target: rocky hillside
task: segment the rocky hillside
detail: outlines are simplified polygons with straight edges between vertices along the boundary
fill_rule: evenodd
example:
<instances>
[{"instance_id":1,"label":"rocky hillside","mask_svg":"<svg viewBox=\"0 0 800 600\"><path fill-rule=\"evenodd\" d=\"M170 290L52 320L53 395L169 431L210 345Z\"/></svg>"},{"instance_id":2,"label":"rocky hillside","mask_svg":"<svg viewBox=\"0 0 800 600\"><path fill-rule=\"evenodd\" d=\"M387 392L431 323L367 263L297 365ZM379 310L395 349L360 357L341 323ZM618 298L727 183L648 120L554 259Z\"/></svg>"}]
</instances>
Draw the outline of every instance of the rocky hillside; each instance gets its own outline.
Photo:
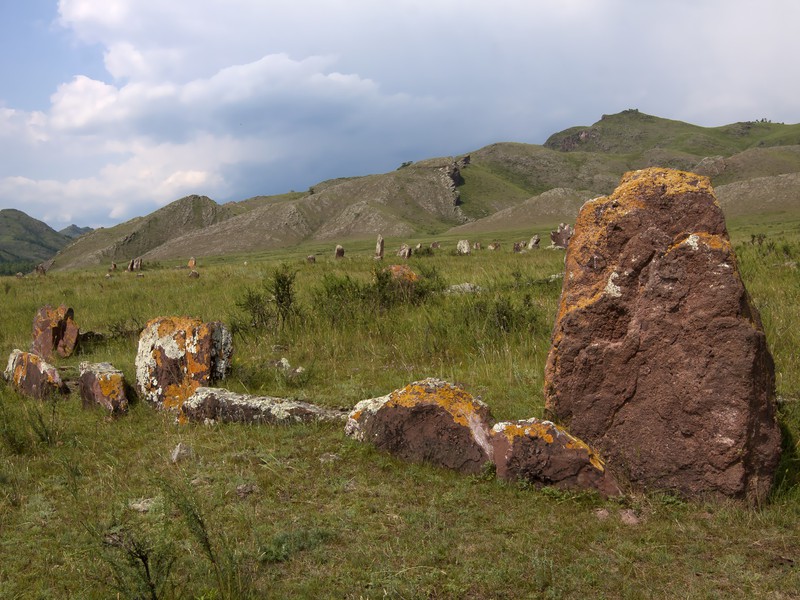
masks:
<instances>
[{"instance_id":1,"label":"rocky hillside","mask_svg":"<svg viewBox=\"0 0 800 600\"><path fill-rule=\"evenodd\" d=\"M90 227L80 227L72 223L71 225L57 232L66 236L71 239L74 239L94 230Z\"/></svg>"},{"instance_id":2,"label":"rocky hillside","mask_svg":"<svg viewBox=\"0 0 800 600\"><path fill-rule=\"evenodd\" d=\"M612 192L624 172L651 166L665 166L698 172L710 176L725 212L732 216L778 212L800 212L800 126L748 121L710 129L629 110L606 116L591 126L575 127L552 135L544 145L497 143L461 156L419 161L385 174L325 181L311 187L307 192L257 197L220 206L208 198L190 195L151 214L82 236L53 259L52 268L68 268L126 261L141 255L145 260L161 260L267 250L315 241L337 242L374 236L379 232L388 237L409 238L446 232L483 232L540 227L574 219L583 200Z\"/></svg>"},{"instance_id":3,"label":"rocky hillside","mask_svg":"<svg viewBox=\"0 0 800 600\"><path fill-rule=\"evenodd\" d=\"M0 273L7 274L19 271L29 271L36 265L48 259L71 241L67 236L55 231L46 224L31 217L21 211L14 209L2 209L0 213Z\"/></svg>"}]
</instances>

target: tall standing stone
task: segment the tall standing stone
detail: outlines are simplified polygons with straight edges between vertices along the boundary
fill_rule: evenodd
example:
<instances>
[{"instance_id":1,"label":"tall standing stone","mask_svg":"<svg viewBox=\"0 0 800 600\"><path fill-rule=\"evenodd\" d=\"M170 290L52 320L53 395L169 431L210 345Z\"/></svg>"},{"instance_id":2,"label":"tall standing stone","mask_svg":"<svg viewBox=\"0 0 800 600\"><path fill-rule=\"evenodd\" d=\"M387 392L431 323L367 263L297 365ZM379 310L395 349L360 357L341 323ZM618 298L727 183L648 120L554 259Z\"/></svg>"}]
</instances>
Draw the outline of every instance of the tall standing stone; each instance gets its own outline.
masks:
<instances>
[{"instance_id":1,"label":"tall standing stone","mask_svg":"<svg viewBox=\"0 0 800 600\"><path fill-rule=\"evenodd\" d=\"M334 255L335 259L340 259L344 258L345 252L344 247L340 245L336 245Z\"/></svg>"},{"instance_id":2,"label":"tall standing stone","mask_svg":"<svg viewBox=\"0 0 800 600\"><path fill-rule=\"evenodd\" d=\"M377 260L382 260L384 256L384 239L382 235L378 233L376 244L374 259Z\"/></svg>"},{"instance_id":3,"label":"tall standing stone","mask_svg":"<svg viewBox=\"0 0 800 600\"><path fill-rule=\"evenodd\" d=\"M73 309L63 305L56 308L46 305L37 311L33 321L32 344L32 352L46 359L50 359L56 353L60 356L66 358L72 355L77 346L79 335L79 328L75 322Z\"/></svg>"},{"instance_id":4,"label":"tall standing stone","mask_svg":"<svg viewBox=\"0 0 800 600\"><path fill-rule=\"evenodd\" d=\"M471 254L471 246L469 240L459 240L457 244L456 250L457 254L462 255L467 255Z\"/></svg>"},{"instance_id":5,"label":"tall standing stone","mask_svg":"<svg viewBox=\"0 0 800 600\"><path fill-rule=\"evenodd\" d=\"M612 195L587 202L581 210L566 256L566 273L545 374L545 393L548 410L575 435L598 448L612 468L640 487L678 492L686 496L715 496L745 498L756 503L767 496L779 458L781 436L775 417L774 367L760 319L742 283L720 208L707 178L686 172L655 168L627 173Z\"/></svg>"}]
</instances>

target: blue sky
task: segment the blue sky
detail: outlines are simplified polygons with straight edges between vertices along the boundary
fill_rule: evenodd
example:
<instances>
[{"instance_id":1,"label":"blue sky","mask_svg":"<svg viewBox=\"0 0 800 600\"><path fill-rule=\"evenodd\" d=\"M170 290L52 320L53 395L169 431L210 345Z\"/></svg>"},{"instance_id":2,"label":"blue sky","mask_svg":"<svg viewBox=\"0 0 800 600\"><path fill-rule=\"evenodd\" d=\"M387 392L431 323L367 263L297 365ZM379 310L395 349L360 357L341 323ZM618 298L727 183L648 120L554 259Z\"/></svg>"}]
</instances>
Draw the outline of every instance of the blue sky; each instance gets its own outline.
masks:
<instances>
[{"instance_id":1,"label":"blue sky","mask_svg":"<svg viewBox=\"0 0 800 600\"><path fill-rule=\"evenodd\" d=\"M189 193L205 194L220 202L307 188L323 179L388 171L409 160L461 154L501 140L542 143L551 133L629 108L707 126L761 118L790 123L800 122L800 80L798 76L800 2L785 0L395 0L391 3L363 0L0 0L0 208L18 208L58 229L69 224L107 226L147 213Z\"/></svg>"}]
</instances>

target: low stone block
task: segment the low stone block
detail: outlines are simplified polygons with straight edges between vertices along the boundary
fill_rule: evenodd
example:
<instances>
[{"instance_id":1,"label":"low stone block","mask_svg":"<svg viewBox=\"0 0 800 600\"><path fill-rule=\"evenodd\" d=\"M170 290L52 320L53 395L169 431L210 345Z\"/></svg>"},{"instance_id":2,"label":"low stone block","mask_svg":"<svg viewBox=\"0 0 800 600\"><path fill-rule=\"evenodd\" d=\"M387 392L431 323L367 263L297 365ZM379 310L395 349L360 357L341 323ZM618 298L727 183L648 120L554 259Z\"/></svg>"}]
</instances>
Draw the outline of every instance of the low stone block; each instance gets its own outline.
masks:
<instances>
[{"instance_id":1,"label":"low stone block","mask_svg":"<svg viewBox=\"0 0 800 600\"><path fill-rule=\"evenodd\" d=\"M478 474L486 462L492 461L492 448L490 440L491 417L488 407L461 388L441 380L430 378L412 383L385 396L359 402L349 415L345 430L346 434L356 439L368 442L401 458L415 462L426 462L465 473Z\"/></svg>"},{"instance_id":2,"label":"low stone block","mask_svg":"<svg viewBox=\"0 0 800 600\"><path fill-rule=\"evenodd\" d=\"M10 355L4 375L5 379L20 393L35 398L44 400L54 396L65 395L69 393L67 386L62 380L56 368L48 363L42 358L35 354L15 349Z\"/></svg>"},{"instance_id":3,"label":"low stone block","mask_svg":"<svg viewBox=\"0 0 800 600\"><path fill-rule=\"evenodd\" d=\"M181 421L198 422L214 421L227 423L284 424L318 421L343 421L347 417L344 411L317 406L312 404L269 396L255 396L236 393L223 389L200 387L180 406L180 417Z\"/></svg>"},{"instance_id":4,"label":"low stone block","mask_svg":"<svg viewBox=\"0 0 800 600\"><path fill-rule=\"evenodd\" d=\"M604 462L592 448L553 423L532 418L528 420L496 423L492 429L491 438L497 477L509 481L523 480L537 485L580 490L593 489L605 496L620 495L620 490L616 482L606 469Z\"/></svg>"},{"instance_id":5,"label":"low stone block","mask_svg":"<svg viewBox=\"0 0 800 600\"><path fill-rule=\"evenodd\" d=\"M128 409L128 402L124 374L109 363L95 363L81 362L80 367L79 388L84 408L93 408L99 406L103 408L113 415L125 414Z\"/></svg>"}]
</instances>

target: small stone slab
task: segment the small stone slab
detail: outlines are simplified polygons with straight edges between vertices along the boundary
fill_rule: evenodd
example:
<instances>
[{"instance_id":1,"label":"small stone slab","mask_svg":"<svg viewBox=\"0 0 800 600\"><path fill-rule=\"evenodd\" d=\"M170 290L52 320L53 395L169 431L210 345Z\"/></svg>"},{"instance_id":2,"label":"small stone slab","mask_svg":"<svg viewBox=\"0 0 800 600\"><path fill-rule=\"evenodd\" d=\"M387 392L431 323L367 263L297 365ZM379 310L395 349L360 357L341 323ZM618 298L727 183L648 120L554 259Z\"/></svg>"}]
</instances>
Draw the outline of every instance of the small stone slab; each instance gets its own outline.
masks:
<instances>
[{"instance_id":1,"label":"small stone slab","mask_svg":"<svg viewBox=\"0 0 800 600\"><path fill-rule=\"evenodd\" d=\"M270 424L288 424L318 421L344 421L347 413L340 410L326 408L307 403L268 396L257 396L235 393L224 389L200 387L180 407L180 420L191 422L208 422Z\"/></svg>"},{"instance_id":2,"label":"small stone slab","mask_svg":"<svg viewBox=\"0 0 800 600\"><path fill-rule=\"evenodd\" d=\"M135 364L138 390L144 399L160 409L176 409L200 387L224 378L229 369L232 352L232 338L228 329L220 322L205 323L200 320L187 317L159 317L148 322L140 336Z\"/></svg>"},{"instance_id":3,"label":"small stone slab","mask_svg":"<svg viewBox=\"0 0 800 600\"><path fill-rule=\"evenodd\" d=\"M10 355L4 375L5 379L20 393L35 398L43 400L56 396L69 394L69 390L62 380L56 368L48 363L41 357L35 354L15 349Z\"/></svg>"},{"instance_id":4,"label":"small stone slab","mask_svg":"<svg viewBox=\"0 0 800 600\"><path fill-rule=\"evenodd\" d=\"M93 408L99 406L103 408L113 415L125 414L128 410L128 403L124 374L109 363L96 363L82 362L80 366L79 387L83 408Z\"/></svg>"},{"instance_id":5,"label":"small stone slab","mask_svg":"<svg viewBox=\"0 0 800 600\"><path fill-rule=\"evenodd\" d=\"M559 488L583 490L595 490L606 497L620 495L620 490L614 479L605 468L605 463L592 448L553 423L532 418L527 420L494 424L491 435L497 477L509 481L523 480L539 486L553 486Z\"/></svg>"},{"instance_id":6,"label":"small stone slab","mask_svg":"<svg viewBox=\"0 0 800 600\"><path fill-rule=\"evenodd\" d=\"M430 378L412 383L385 396L359 402L350 414L345 429L346 434L356 439L368 442L401 458L414 462L425 462L470 474L480 473L485 463L492 461L492 448L490 440L491 417L488 407L461 388L441 380Z\"/></svg>"},{"instance_id":7,"label":"small stone slab","mask_svg":"<svg viewBox=\"0 0 800 600\"><path fill-rule=\"evenodd\" d=\"M54 308L49 305L45 305L37 311L33 321L33 339L31 351L48 361L55 353L64 358L71 356L76 348L79 336L79 329L73 318L74 314L73 309L63 305Z\"/></svg>"}]
</instances>

